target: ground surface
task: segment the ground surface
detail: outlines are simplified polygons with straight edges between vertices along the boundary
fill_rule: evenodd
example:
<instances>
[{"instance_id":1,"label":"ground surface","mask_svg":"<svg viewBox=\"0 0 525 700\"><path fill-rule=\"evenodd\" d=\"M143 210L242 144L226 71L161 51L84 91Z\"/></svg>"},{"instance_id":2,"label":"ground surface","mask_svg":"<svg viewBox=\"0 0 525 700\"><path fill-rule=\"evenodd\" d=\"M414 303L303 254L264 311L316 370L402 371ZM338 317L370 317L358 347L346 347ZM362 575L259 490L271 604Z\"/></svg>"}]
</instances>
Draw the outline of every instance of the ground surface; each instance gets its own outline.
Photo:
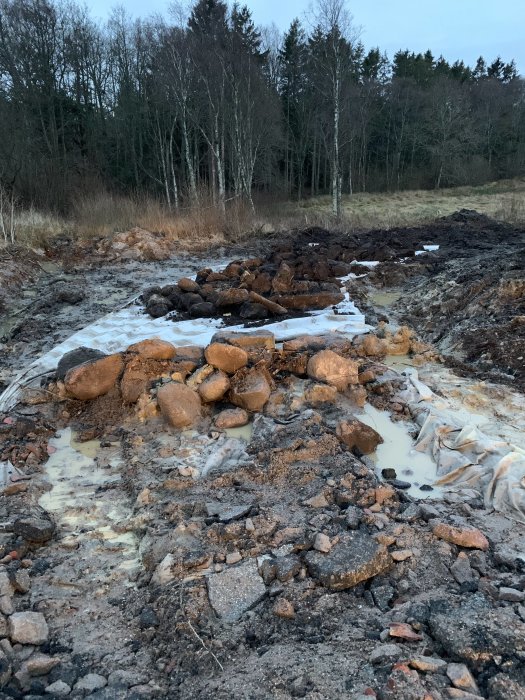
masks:
<instances>
[{"instance_id":1,"label":"ground surface","mask_svg":"<svg viewBox=\"0 0 525 700\"><path fill-rule=\"evenodd\" d=\"M76 697L109 698L366 698L409 700L478 697L505 700L525 698L525 527L502 514L486 510L479 494L449 495L429 502L415 501L401 488L381 482L367 459L351 451L334 435L338 420L355 412L356 395L341 395L318 406L304 400L309 381L286 371L276 374L277 397L253 422L253 432L232 469L195 482L186 470L221 438L208 421L198 438L169 429L159 420L144 423L114 392L91 403L26 402L0 419L1 460L9 458L31 481L18 481L2 499L2 559L0 574L0 674L5 698ZM525 330L524 232L471 212L463 212L424 227L343 235L315 229L267 237L249 250L212 251L214 261L267 255L267 269L305 257L318 270L320 260L348 264L359 276L348 281L348 290L372 326L405 322L451 366L463 376L525 388ZM163 261L106 261L93 249L85 267L63 255L51 262L31 257L10 264L10 281L3 303L0 379L7 384L15 370L77 329L139 295L147 286L167 284L199 270L205 262L182 256ZM44 644L16 643L8 629L9 603L19 611L43 612L50 632ZM397 395L403 380L365 385L367 400L409 418ZM57 529L52 536L11 527L23 514L47 522L49 511ZM438 529L442 522L472 537L477 527L489 540L461 547ZM76 440L66 436L67 450L52 435L72 427ZM377 376L386 371L379 358L364 358ZM333 574L353 583L342 591L329 583ZM53 473L55 489L36 505ZM413 256L424 245L440 245L439 251ZM372 268L351 265L354 260L381 262ZM360 564L367 574L355 581Z\"/></svg>"}]
</instances>

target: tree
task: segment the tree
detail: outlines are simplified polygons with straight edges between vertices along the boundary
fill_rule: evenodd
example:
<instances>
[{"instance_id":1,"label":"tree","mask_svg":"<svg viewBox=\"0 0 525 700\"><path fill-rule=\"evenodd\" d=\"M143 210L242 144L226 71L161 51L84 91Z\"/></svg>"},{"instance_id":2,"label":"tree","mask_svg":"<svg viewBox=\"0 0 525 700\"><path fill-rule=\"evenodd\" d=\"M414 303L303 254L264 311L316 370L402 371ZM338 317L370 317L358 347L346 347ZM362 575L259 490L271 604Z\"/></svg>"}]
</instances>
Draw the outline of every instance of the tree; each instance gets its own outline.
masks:
<instances>
[{"instance_id":1,"label":"tree","mask_svg":"<svg viewBox=\"0 0 525 700\"><path fill-rule=\"evenodd\" d=\"M344 85L351 63L351 42L355 37L355 33L352 28L352 19L347 9L345 0L316 0L314 12L314 17L317 31L322 39L315 53L314 58L326 82L326 93L329 100L332 117L331 152L331 178L332 212L338 219L341 215L342 176L341 163L341 123L343 116L343 97Z\"/></svg>"}]
</instances>

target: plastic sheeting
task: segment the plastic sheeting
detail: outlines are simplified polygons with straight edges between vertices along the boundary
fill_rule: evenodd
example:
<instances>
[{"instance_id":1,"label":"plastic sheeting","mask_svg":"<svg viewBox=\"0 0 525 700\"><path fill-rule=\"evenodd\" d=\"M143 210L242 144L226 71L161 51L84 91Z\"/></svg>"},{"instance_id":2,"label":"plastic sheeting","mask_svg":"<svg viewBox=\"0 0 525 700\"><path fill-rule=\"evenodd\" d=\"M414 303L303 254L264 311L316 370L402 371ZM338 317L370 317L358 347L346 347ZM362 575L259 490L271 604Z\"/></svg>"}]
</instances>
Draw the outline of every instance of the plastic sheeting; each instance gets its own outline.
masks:
<instances>
[{"instance_id":1,"label":"plastic sheeting","mask_svg":"<svg viewBox=\"0 0 525 700\"><path fill-rule=\"evenodd\" d=\"M40 376L54 370L62 356L68 352L82 346L94 348L106 353L113 353L125 350L129 345L147 338L160 338L179 346L209 344L213 335L224 326L222 319L199 319L175 322L164 317L153 319L144 314L142 307L135 305L107 315L98 321L77 332L45 354L16 376L14 381L0 396L0 411L7 411L16 403L21 389L29 385ZM280 321L259 327L273 332L278 341L286 340L305 334L323 334L335 331L343 333L348 337L367 332L372 329L365 324L365 317L350 299L345 289L345 298L336 307L312 312L308 316ZM227 327L229 331L248 332L253 330L240 325Z\"/></svg>"},{"instance_id":2,"label":"plastic sheeting","mask_svg":"<svg viewBox=\"0 0 525 700\"><path fill-rule=\"evenodd\" d=\"M402 373L408 377L409 385L403 396L420 428L415 447L418 451L427 452L433 457L437 467L437 479L436 484L450 490L474 489L482 495L486 507L495 509L525 523L525 448L506 440L487 435L479 426L460 419L450 402L439 397L420 381L416 369L409 368Z\"/></svg>"}]
</instances>

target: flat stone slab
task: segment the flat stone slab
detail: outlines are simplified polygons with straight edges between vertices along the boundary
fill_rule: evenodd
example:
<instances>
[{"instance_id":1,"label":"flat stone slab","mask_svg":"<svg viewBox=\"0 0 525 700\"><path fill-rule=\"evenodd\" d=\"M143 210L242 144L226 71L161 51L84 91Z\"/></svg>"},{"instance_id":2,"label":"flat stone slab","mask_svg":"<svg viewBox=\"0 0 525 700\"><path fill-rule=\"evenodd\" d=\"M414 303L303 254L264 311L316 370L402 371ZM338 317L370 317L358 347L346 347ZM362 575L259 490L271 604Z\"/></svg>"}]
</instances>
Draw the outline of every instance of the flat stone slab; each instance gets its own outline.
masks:
<instances>
[{"instance_id":1,"label":"flat stone slab","mask_svg":"<svg viewBox=\"0 0 525 700\"><path fill-rule=\"evenodd\" d=\"M237 620L246 612L255 606L266 594L266 588L258 572L256 560L248 560L242 564L228 569L218 574L211 575L208 579L207 584L210 603L219 617L228 622L233 622Z\"/></svg>"},{"instance_id":2,"label":"flat stone slab","mask_svg":"<svg viewBox=\"0 0 525 700\"><path fill-rule=\"evenodd\" d=\"M219 521L227 523L247 515L252 507L252 504L236 505L208 502L210 503L206 503L206 509L208 516L212 517L213 516L217 517Z\"/></svg>"},{"instance_id":3,"label":"flat stone slab","mask_svg":"<svg viewBox=\"0 0 525 700\"><path fill-rule=\"evenodd\" d=\"M329 553L325 554L320 552L312 551L308 552L305 559L310 575L328 588L335 590L347 589L388 570L393 562L386 548L378 543L367 533L363 531L356 531L342 537Z\"/></svg>"}]
</instances>

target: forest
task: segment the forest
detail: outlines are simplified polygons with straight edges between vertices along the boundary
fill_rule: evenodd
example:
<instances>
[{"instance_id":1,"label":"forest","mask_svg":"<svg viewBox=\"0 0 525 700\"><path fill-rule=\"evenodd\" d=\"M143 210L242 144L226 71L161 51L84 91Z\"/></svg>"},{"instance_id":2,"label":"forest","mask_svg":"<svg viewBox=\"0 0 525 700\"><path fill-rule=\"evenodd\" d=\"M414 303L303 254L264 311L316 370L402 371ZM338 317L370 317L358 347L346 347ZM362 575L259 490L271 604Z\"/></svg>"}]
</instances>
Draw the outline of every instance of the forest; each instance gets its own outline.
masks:
<instances>
[{"instance_id":1,"label":"forest","mask_svg":"<svg viewBox=\"0 0 525 700\"><path fill-rule=\"evenodd\" d=\"M122 8L113 10L107 22L97 22L83 5L42 0L0 0L0 185L3 199L66 214L75 199L89 193L105 191L156 197L172 210L197 205L206 198L223 214L231 200L243 200L251 209L260 195L290 200L330 193L334 215L339 215L342 195L358 192L451 187L519 176L525 173L525 85L513 62L480 57L475 66L403 49L389 59L379 48L365 50L343 0L318 0L309 18L296 19L283 35L274 27L255 27L249 7L215 0L198 0L186 11L175 6L163 16L134 20Z\"/></svg>"}]
</instances>

